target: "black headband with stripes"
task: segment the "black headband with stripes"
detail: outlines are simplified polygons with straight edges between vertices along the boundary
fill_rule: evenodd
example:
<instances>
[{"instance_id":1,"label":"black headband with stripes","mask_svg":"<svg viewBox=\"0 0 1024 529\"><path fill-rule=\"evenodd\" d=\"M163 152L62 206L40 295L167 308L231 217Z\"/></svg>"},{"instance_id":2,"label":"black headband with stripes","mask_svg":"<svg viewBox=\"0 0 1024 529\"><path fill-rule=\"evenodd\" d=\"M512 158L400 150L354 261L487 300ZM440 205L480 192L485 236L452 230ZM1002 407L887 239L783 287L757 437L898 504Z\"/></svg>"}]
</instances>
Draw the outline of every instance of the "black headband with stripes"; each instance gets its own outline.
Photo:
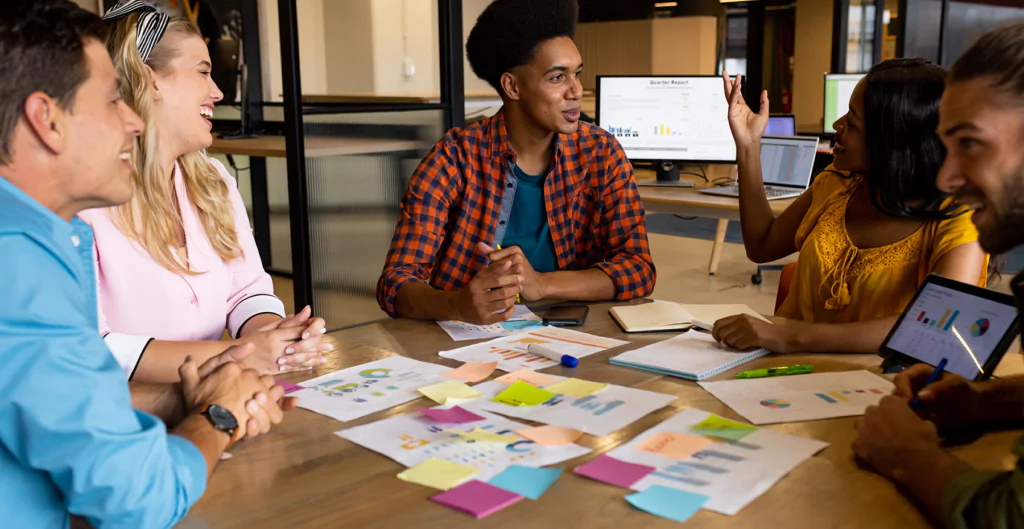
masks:
<instances>
[{"instance_id":1,"label":"black headband with stripes","mask_svg":"<svg viewBox=\"0 0 1024 529\"><path fill-rule=\"evenodd\" d=\"M143 62L147 60L154 47L162 37L171 19L168 15L157 12L155 8L145 4L140 0L123 0L113 7L103 16L103 20L109 23L115 22L135 12L139 12L136 42L139 53Z\"/></svg>"}]
</instances>

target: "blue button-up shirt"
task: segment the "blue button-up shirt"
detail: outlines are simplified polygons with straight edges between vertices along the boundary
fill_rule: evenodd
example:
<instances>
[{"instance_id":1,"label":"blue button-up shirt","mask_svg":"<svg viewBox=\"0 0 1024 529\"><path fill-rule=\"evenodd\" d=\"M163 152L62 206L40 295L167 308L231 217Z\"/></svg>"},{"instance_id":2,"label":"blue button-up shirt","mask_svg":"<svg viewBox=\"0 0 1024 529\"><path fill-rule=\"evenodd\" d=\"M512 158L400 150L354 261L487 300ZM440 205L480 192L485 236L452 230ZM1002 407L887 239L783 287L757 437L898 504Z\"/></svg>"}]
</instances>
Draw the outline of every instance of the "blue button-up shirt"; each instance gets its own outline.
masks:
<instances>
[{"instance_id":1,"label":"blue button-up shirt","mask_svg":"<svg viewBox=\"0 0 1024 529\"><path fill-rule=\"evenodd\" d=\"M70 224L0 177L0 277L3 285L0 303L0 526L15 528L66 528L72 514L84 517L97 528L119 527L130 528L169 527L180 520L205 491L207 470L204 457L195 446L183 438L167 434L164 424L157 417L132 409L128 385L119 366L98 333L96 289L92 253L92 230L76 217Z\"/></svg>"}]
</instances>

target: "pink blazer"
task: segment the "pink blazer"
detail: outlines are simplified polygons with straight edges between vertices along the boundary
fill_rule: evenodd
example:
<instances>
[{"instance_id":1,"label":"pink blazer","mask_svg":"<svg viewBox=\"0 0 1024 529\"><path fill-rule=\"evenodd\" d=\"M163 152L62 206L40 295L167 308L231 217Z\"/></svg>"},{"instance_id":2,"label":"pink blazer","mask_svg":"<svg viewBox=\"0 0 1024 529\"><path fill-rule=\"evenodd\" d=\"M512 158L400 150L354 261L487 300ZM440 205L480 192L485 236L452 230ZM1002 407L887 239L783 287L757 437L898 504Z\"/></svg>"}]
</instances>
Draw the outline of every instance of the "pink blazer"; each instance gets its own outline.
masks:
<instances>
[{"instance_id":1,"label":"pink blazer","mask_svg":"<svg viewBox=\"0 0 1024 529\"><path fill-rule=\"evenodd\" d=\"M130 380L149 342L154 339L175 341L220 340L225 329L235 338L246 321L257 314L268 313L284 316L284 305L273 293L272 279L264 271L244 206L237 189L237 184L218 160L209 159L227 183L239 242L244 255L225 263L212 249L185 187L180 168L175 165L174 186L184 227L189 267L199 275L184 275L170 271L155 262L147 251L128 237L112 221L109 208L82 211L79 216L94 229L100 332Z\"/></svg>"}]
</instances>

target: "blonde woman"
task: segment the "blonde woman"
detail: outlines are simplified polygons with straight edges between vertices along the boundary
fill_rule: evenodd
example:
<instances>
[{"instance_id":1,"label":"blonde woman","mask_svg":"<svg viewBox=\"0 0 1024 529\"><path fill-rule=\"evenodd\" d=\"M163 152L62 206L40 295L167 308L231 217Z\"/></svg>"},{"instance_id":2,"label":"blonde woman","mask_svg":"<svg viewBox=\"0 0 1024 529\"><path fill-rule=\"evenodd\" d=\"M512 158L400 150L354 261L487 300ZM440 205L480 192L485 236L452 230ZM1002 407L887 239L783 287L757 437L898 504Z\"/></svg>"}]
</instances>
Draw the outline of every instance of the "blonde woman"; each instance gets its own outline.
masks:
<instances>
[{"instance_id":1,"label":"blonde woman","mask_svg":"<svg viewBox=\"0 0 1024 529\"><path fill-rule=\"evenodd\" d=\"M121 79L120 97L146 122L131 159L124 160L133 167L134 199L121 207L83 212L81 217L94 228L101 332L128 377L135 382L177 382L178 368L189 355L199 364L235 344L254 343L256 352L242 362L262 372L277 372L325 363L320 353L332 347L321 340L326 326L321 318L311 318L309 308L285 319L282 302L273 295L272 281L263 269L237 185L218 161L208 158L203 151L212 144L211 121L214 105L224 97L210 77L211 64L208 50L196 26L184 19L171 19L136 0L117 4L105 17L112 29L106 45ZM220 340L226 329L233 341Z\"/></svg>"}]
</instances>

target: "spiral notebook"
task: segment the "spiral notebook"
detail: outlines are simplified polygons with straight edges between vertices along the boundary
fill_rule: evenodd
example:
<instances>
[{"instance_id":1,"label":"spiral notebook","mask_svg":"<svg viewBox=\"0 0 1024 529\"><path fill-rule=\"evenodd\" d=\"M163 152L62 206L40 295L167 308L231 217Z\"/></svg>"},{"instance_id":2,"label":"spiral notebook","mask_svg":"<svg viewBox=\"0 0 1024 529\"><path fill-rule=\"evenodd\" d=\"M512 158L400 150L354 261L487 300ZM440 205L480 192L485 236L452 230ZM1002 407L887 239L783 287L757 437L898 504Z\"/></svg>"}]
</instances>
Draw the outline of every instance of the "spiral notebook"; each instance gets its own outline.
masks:
<instances>
[{"instance_id":1,"label":"spiral notebook","mask_svg":"<svg viewBox=\"0 0 1024 529\"><path fill-rule=\"evenodd\" d=\"M771 353L767 350L741 351L721 345L709 334L697 331L689 331L674 338L621 354L610 359L613 364L648 370L692 380L704 380L757 358Z\"/></svg>"}]
</instances>

